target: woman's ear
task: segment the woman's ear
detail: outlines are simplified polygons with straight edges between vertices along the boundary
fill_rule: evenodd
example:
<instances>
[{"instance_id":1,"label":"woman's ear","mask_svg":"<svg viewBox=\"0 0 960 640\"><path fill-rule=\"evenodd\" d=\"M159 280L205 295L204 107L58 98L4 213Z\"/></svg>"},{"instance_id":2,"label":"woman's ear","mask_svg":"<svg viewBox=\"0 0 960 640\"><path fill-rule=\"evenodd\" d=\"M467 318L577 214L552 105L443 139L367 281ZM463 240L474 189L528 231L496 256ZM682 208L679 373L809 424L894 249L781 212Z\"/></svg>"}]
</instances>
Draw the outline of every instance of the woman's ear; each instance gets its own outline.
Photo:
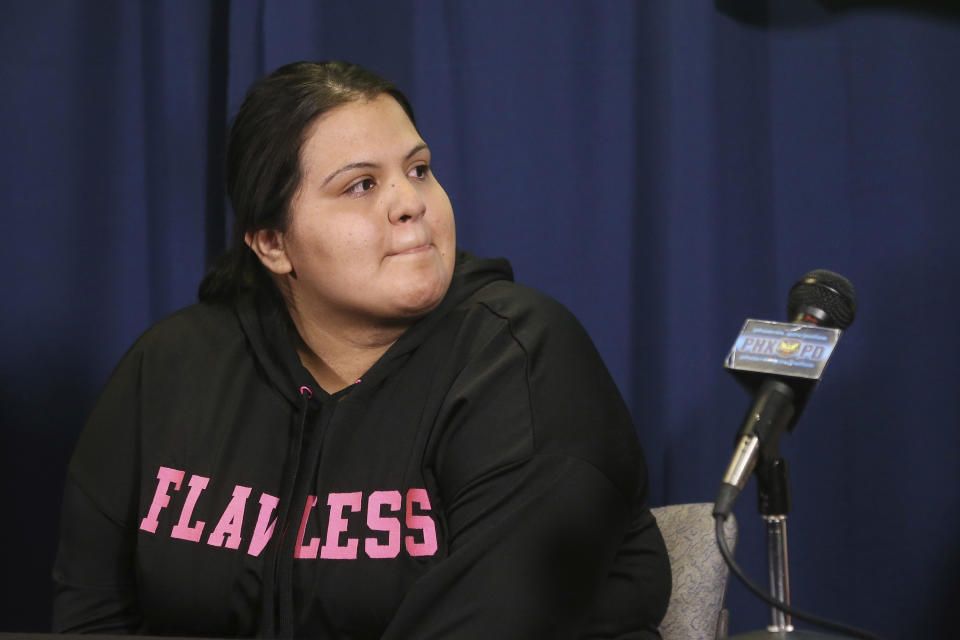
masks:
<instances>
[{"instance_id":1,"label":"woman's ear","mask_svg":"<svg viewBox=\"0 0 960 640\"><path fill-rule=\"evenodd\" d=\"M245 242L258 257L262 264L270 271L278 275L284 275L292 272L293 268L289 258L285 250L283 233L275 229L261 229L256 231L246 233L244 237Z\"/></svg>"}]
</instances>

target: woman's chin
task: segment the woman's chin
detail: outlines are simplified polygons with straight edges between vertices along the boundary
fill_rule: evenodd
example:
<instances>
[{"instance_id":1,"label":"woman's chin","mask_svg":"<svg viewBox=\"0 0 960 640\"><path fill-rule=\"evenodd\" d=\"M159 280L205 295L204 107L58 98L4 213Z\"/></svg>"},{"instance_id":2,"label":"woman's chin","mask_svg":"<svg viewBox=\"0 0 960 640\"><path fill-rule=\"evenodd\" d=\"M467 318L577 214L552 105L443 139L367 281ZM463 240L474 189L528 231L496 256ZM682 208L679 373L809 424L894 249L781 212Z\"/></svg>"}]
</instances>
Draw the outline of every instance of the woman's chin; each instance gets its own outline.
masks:
<instances>
[{"instance_id":1,"label":"woman's chin","mask_svg":"<svg viewBox=\"0 0 960 640\"><path fill-rule=\"evenodd\" d=\"M396 302L397 315L401 318L408 319L417 319L429 313L439 305L447 291L448 282L438 282L425 286L420 286L412 288L399 297Z\"/></svg>"}]
</instances>

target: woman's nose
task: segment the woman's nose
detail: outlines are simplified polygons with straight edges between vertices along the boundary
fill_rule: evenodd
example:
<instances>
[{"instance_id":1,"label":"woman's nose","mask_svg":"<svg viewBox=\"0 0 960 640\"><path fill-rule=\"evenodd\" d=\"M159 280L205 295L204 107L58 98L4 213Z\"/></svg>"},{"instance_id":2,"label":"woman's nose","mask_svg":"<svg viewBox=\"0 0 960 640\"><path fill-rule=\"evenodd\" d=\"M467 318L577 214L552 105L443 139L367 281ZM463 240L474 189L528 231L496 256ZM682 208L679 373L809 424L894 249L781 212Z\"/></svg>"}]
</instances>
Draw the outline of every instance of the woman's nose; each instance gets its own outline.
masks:
<instances>
[{"instance_id":1,"label":"woman's nose","mask_svg":"<svg viewBox=\"0 0 960 640\"><path fill-rule=\"evenodd\" d=\"M388 188L388 215L390 222L395 224L417 219L425 213L426 207L425 202L416 186L406 179L399 179L391 182Z\"/></svg>"}]
</instances>

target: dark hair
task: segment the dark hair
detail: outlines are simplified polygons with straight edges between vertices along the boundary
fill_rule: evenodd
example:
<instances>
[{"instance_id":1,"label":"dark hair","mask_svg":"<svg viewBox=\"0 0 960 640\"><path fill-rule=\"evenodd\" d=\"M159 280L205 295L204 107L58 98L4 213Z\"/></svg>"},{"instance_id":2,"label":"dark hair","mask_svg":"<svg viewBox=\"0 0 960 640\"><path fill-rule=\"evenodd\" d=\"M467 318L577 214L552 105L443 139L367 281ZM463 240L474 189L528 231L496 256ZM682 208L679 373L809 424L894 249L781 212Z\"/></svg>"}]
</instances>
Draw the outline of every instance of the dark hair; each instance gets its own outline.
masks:
<instances>
[{"instance_id":1,"label":"dark hair","mask_svg":"<svg viewBox=\"0 0 960 640\"><path fill-rule=\"evenodd\" d=\"M284 230L288 223L290 203L301 182L300 154L308 127L317 118L329 110L349 102L374 99L381 94L391 95L399 104L416 127L413 109L404 94L390 82L360 66L340 61L296 62L281 67L252 85L231 127L227 148L226 174L227 192L234 212L233 243L213 264L200 284L198 294L201 301L229 302L246 290L273 286L263 266L244 240L245 234L263 229Z\"/></svg>"}]
</instances>

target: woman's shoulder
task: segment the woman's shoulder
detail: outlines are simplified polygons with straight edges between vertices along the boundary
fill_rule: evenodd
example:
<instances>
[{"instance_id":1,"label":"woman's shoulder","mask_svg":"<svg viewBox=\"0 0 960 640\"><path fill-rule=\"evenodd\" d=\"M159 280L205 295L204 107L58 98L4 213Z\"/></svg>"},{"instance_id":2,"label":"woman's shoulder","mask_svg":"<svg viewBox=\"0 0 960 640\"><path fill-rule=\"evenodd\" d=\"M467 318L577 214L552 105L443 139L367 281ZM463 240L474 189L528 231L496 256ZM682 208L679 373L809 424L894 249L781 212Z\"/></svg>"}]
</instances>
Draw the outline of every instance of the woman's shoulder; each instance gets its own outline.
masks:
<instances>
[{"instance_id":1,"label":"woman's shoulder","mask_svg":"<svg viewBox=\"0 0 960 640\"><path fill-rule=\"evenodd\" d=\"M577 322L576 317L564 304L546 293L532 287L509 280L496 280L480 288L462 303L467 306L480 306L505 319L515 321L536 319L537 320L555 322Z\"/></svg>"},{"instance_id":2,"label":"woman's shoulder","mask_svg":"<svg viewBox=\"0 0 960 640\"><path fill-rule=\"evenodd\" d=\"M155 323L143 333L137 342L147 346L185 340L197 340L202 341L227 337L241 332L239 323L235 311L228 306L208 303L196 303L176 311Z\"/></svg>"},{"instance_id":3,"label":"woman's shoulder","mask_svg":"<svg viewBox=\"0 0 960 640\"><path fill-rule=\"evenodd\" d=\"M223 305L204 303L196 303L175 312L152 325L135 341L126 354L125 360L133 356L139 359L172 361L178 360L187 362L208 359L212 354L224 353L231 346L244 344L244 335L236 314L232 308Z\"/></svg>"},{"instance_id":4,"label":"woman's shoulder","mask_svg":"<svg viewBox=\"0 0 960 640\"><path fill-rule=\"evenodd\" d=\"M466 300L465 304L505 323L517 341L522 344L543 341L565 343L572 347L571 341L592 345L590 338L575 314L557 299L537 289L511 281L499 280L489 284L476 292Z\"/></svg>"}]
</instances>

